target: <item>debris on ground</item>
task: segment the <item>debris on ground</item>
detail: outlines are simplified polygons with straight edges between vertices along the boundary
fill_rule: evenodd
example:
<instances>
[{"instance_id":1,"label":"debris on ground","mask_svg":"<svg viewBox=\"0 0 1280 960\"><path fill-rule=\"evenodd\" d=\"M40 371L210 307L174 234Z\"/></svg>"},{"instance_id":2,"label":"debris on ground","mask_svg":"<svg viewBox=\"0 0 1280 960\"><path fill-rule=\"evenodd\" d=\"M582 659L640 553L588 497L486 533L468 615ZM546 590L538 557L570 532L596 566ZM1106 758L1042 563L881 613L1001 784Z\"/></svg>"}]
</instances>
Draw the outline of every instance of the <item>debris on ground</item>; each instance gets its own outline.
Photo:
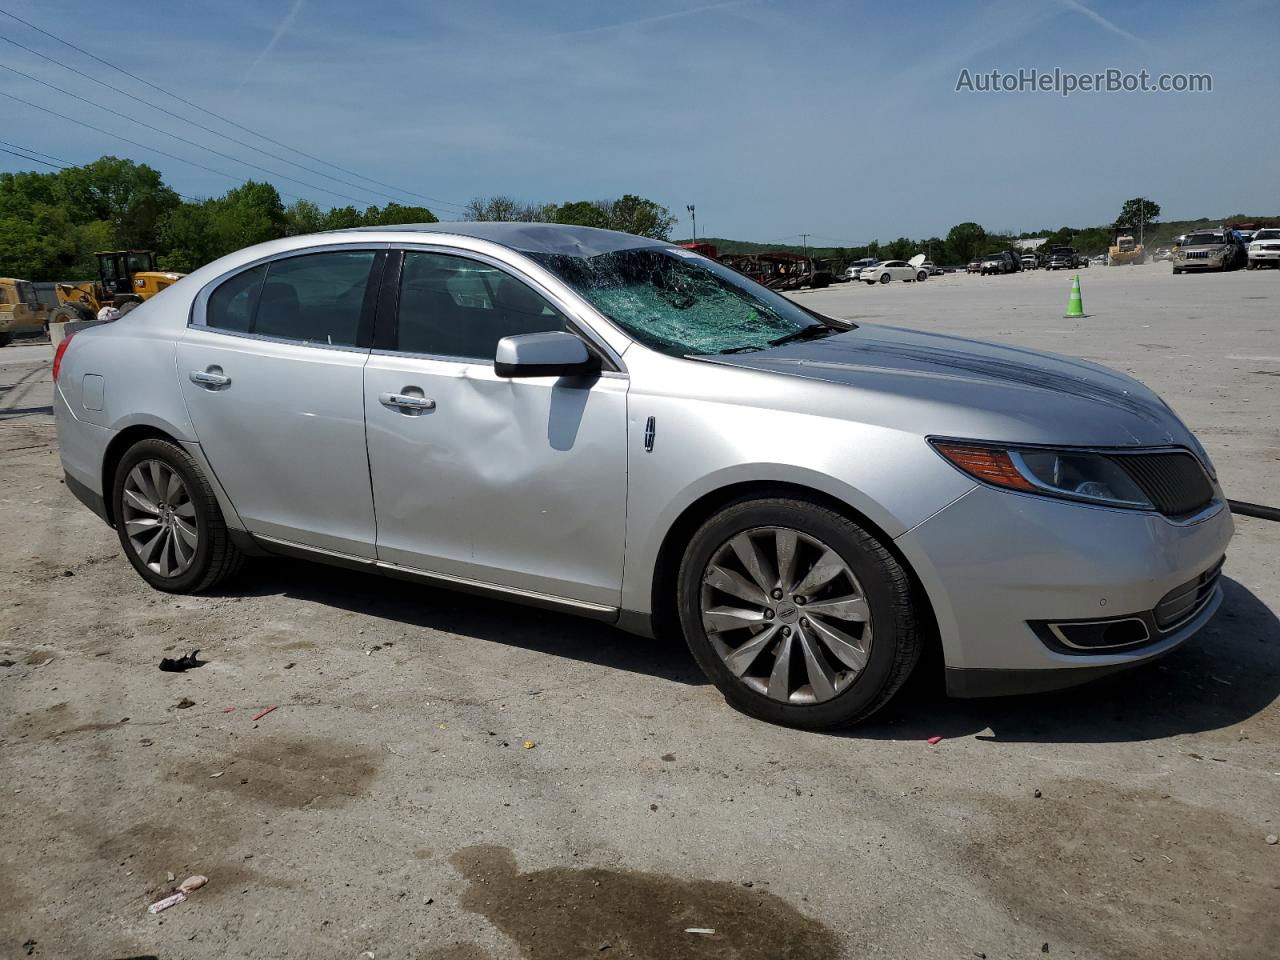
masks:
<instances>
[{"instance_id":1,"label":"debris on ground","mask_svg":"<svg viewBox=\"0 0 1280 960\"><path fill-rule=\"evenodd\" d=\"M1265 842L1269 845L1275 845L1280 842L1280 838L1275 834L1268 834L1265 838Z\"/></svg>"},{"instance_id":2,"label":"debris on ground","mask_svg":"<svg viewBox=\"0 0 1280 960\"><path fill-rule=\"evenodd\" d=\"M159 664L159 670L167 672L183 672L189 669L197 668L204 665L208 661L200 661L197 656L200 650L196 649L189 654L178 658L162 658Z\"/></svg>"},{"instance_id":3,"label":"debris on ground","mask_svg":"<svg viewBox=\"0 0 1280 960\"><path fill-rule=\"evenodd\" d=\"M223 709L222 713L227 714L236 711L236 706L228 706Z\"/></svg>"},{"instance_id":4,"label":"debris on ground","mask_svg":"<svg viewBox=\"0 0 1280 960\"><path fill-rule=\"evenodd\" d=\"M693 928L686 928L684 932L688 934L703 935L715 935L715 928L699 928L695 927Z\"/></svg>"},{"instance_id":5,"label":"debris on ground","mask_svg":"<svg viewBox=\"0 0 1280 960\"><path fill-rule=\"evenodd\" d=\"M1038 799L1042 798L1042 794L1041 790L1037 788L1033 793L1033 797Z\"/></svg>"},{"instance_id":6,"label":"debris on ground","mask_svg":"<svg viewBox=\"0 0 1280 960\"><path fill-rule=\"evenodd\" d=\"M222 777L226 771L219 771L212 774L208 777L211 779L216 779Z\"/></svg>"},{"instance_id":7,"label":"debris on ground","mask_svg":"<svg viewBox=\"0 0 1280 960\"><path fill-rule=\"evenodd\" d=\"M527 750L532 749L536 746L535 741L529 739L523 740L523 748Z\"/></svg>"},{"instance_id":8,"label":"debris on ground","mask_svg":"<svg viewBox=\"0 0 1280 960\"><path fill-rule=\"evenodd\" d=\"M941 742L943 738L940 736L933 736L927 739L927 743L930 745L936 745Z\"/></svg>"},{"instance_id":9,"label":"debris on ground","mask_svg":"<svg viewBox=\"0 0 1280 960\"><path fill-rule=\"evenodd\" d=\"M279 708L278 705L273 705L265 708L260 711L252 717L253 722L259 720Z\"/></svg>"},{"instance_id":10,"label":"debris on ground","mask_svg":"<svg viewBox=\"0 0 1280 960\"><path fill-rule=\"evenodd\" d=\"M175 705L177 709L187 709L194 706L196 702L184 696Z\"/></svg>"},{"instance_id":11,"label":"debris on ground","mask_svg":"<svg viewBox=\"0 0 1280 960\"><path fill-rule=\"evenodd\" d=\"M180 884L178 889L180 893L188 894L200 888L209 882L207 877L202 875L194 875L189 877Z\"/></svg>"},{"instance_id":12,"label":"debris on ground","mask_svg":"<svg viewBox=\"0 0 1280 960\"><path fill-rule=\"evenodd\" d=\"M163 911L186 901L187 897L185 893L179 892L162 899L152 904L148 907L148 912L153 915Z\"/></svg>"},{"instance_id":13,"label":"debris on ground","mask_svg":"<svg viewBox=\"0 0 1280 960\"><path fill-rule=\"evenodd\" d=\"M664 762L672 762L676 760L676 757L674 753L668 753L661 756L661 760Z\"/></svg>"}]
</instances>

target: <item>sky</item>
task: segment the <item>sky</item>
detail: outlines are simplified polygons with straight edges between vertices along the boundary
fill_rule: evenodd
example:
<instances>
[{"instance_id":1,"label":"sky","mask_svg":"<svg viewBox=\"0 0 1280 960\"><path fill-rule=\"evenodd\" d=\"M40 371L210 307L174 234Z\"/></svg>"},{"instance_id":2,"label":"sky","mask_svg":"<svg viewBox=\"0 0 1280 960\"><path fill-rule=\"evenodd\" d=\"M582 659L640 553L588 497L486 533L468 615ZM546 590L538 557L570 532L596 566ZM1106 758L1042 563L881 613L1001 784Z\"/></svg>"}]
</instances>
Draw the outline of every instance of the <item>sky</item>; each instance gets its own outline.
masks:
<instances>
[{"instance_id":1,"label":"sky","mask_svg":"<svg viewBox=\"0 0 1280 960\"><path fill-rule=\"evenodd\" d=\"M283 194L332 206L419 202L444 219L457 219L469 198L498 194L554 202L638 194L663 204L681 217L674 234L689 236L688 204L696 205L699 235L828 245L938 235L966 220L1003 232L1111 222L1127 197L1146 196L1161 204L1164 219L1280 214L1279 3L1269 0L1127 0L985 0L981 2L858 3L835 0L541 0L530 2L415 0L167 0L160 15L153 0L0 0L0 7L175 95L286 145L289 150L219 122L0 13L0 91L69 116L72 123L0 95L0 139L73 164L112 154L151 164L184 196L215 196L248 178L271 180ZM959 76L1034 70L1209 73L1214 87L1206 93L956 92ZM68 66L206 126L193 126L70 72ZM107 108L197 142L199 149L110 114ZM49 168L0 152L0 171ZM246 149L227 136L264 148L310 170ZM204 166L207 170L155 153L150 146ZM82 103L38 80L88 99Z\"/></svg>"}]
</instances>

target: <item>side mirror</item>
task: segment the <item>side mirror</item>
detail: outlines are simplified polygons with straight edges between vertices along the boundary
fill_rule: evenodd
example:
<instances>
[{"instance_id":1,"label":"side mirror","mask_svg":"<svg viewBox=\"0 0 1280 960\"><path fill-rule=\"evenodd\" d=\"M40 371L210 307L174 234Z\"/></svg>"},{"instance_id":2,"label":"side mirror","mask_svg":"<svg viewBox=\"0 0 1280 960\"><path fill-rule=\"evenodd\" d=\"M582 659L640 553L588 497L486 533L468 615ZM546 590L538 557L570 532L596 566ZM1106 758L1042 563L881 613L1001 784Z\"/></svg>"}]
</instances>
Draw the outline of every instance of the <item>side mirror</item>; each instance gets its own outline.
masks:
<instances>
[{"instance_id":1,"label":"side mirror","mask_svg":"<svg viewBox=\"0 0 1280 960\"><path fill-rule=\"evenodd\" d=\"M601 362L577 336L562 330L504 337L497 343L495 358L495 372L498 377L513 378L588 376L600 372Z\"/></svg>"}]
</instances>

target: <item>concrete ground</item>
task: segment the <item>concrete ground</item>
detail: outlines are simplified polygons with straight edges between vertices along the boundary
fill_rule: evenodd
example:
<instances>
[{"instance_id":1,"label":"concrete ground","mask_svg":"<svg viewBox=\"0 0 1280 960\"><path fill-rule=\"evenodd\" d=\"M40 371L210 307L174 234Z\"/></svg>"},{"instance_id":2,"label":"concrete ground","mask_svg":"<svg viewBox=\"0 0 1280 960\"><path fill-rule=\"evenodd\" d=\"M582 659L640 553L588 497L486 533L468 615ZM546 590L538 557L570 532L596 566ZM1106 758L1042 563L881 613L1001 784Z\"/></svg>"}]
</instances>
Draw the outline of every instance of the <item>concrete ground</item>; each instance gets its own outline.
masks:
<instances>
[{"instance_id":1,"label":"concrete ground","mask_svg":"<svg viewBox=\"0 0 1280 960\"><path fill-rule=\"evenodd\" d=\"M115 536L62 488L52 423L49 347L15 346L0 354L0 957L93 958L611 958L1055 957L1274 958L1280 939L1280 844L1280 748L1280 524L1242 518L1226 566L1226 604L1197 641L1156 665L1073 692L1017 699L950 702L924 677L871 723L837 736L772 728L731 711L676 642L645 642L591 622L295 562L256 562L234 586L208 596L176 597L150 591L123 560ZM1166 266L1081 270L1088 319L1064 321L1070 275L1038 273L799 293L802 302L827 313L1079 354L1132 373L1161 392L1205 441L1232 498L1280 504L1280 272L1171 277ZM153 917L145 907L192 873L210 878L186 903ZM157 671L158 659L199 648L208 665L181 675Z\"/></svg>"}]
</instances>

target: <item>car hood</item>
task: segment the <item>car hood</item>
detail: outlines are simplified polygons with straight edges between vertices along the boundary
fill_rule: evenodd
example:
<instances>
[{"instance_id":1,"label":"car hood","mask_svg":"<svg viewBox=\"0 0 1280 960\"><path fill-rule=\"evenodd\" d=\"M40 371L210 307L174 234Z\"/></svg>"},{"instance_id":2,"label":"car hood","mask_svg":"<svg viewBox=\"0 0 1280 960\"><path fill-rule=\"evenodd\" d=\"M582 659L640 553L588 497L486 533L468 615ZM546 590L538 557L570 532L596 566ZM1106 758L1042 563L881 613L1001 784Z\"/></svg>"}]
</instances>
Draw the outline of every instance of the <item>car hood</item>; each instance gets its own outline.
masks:
<instances>
[{"instance_id":1,"label":"car hood","mask_svg":"<svg viewBox=\"0 0 1280 960\"><path fill-rule=\"evenodd\" d=\"M1045 443L1080 446L1182 445L1203 454L1194 438L1169 407L1155 393L1131 377L1079 359L950 336L868 324L842 334L813 341L803 341L760 352L720 356L715 360L734 366L841 385L866 395L861 398L851 397L842 414L852 419L871 417L924 434L1021 443Z\"/></svg>"}]
</instances>

